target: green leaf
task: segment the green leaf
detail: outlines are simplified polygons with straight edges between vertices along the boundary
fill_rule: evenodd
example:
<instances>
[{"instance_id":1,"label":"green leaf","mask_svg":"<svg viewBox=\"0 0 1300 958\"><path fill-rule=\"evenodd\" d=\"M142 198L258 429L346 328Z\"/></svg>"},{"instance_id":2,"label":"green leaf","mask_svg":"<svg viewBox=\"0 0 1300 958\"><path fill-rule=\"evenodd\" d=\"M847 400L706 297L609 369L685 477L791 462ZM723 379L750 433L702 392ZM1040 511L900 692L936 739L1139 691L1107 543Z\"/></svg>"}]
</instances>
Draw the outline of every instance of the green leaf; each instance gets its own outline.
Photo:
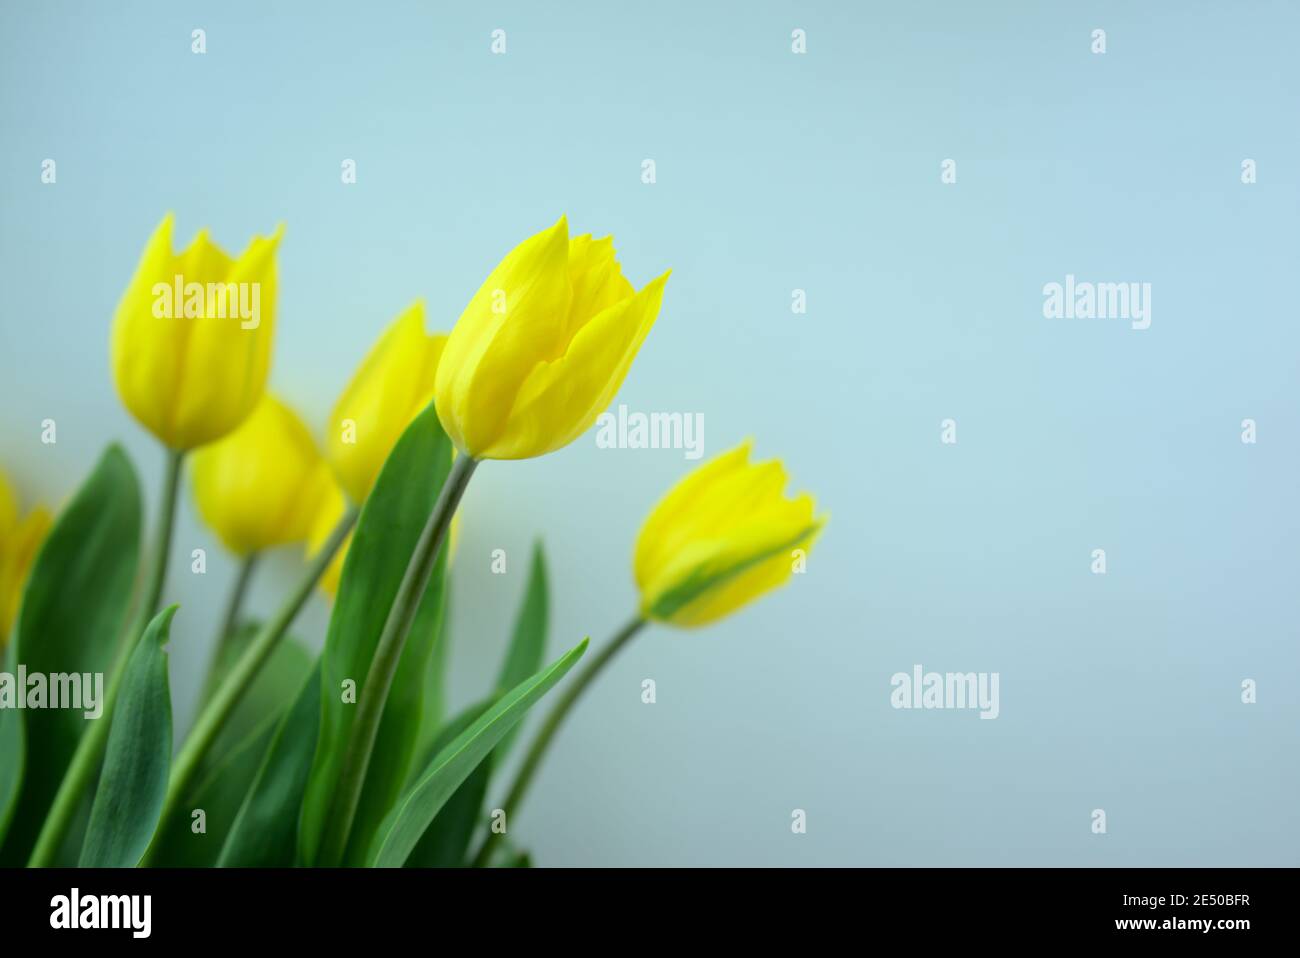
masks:
<instances>
[{"instance_id":1,"label":"green leaf","mask_svg":"<svg viewBox=\"0 0 1300 958\"><path fill-rule=\"evenodd\" d=\"M253 782L257 776L267 749L276 732L276 724L267 722L226 753L192 788L170 819L161 826L150 853L150 867L181 868L209 867L215 864ZM195 813L202 811L202 829L196 831Z\"/></svg>"},{"instance_id":2,"label":"green leaf","mask_svg":"<svg viewBox=\"0 0 1300 958\"><path fill-rule=\"evenodd\" d=\"M20 714L15 708L0 709L0 847L3 846L5 835L14 811L21 786L25 762L25 745L20 722ZM14 648L11 644L3 663L4 671L11 675L15 672L15 661Z\"/></svg>"},{"instance_id":3,"label":"green leaf","mask_svg":"<svg viewBox=\"0 0 1300 958\"><path fill-rule=\"evenodd\" d=\"M136 867L151 843L163 805L169 775L172 744L172 718L166 653L163 649L177 605L162 610L149 624L128 661L114 709L101 775L92 807L79 865L83 867Z\"/></svg>"},{"instance_id":4,"label":"green leaf","mask_svg":"<svg viewBox=\"0 0 1300 958\"><path fill-rule=\"evenodd\" d=\"M320 731L302 813L300 849L306 863L314 862L355 719L355 704L342 701L343 682L352 681L358 693L362 690L386 619L421 532L451 468L452 449L431 403L407 428L390 455L364 505L348 551L322 657ZM405 645L384 711L352 832L353 840L372 834L380 816L392 805L407 779L419 731L428 660L437 633L426 625L437 620L435 603L442 602L446 546L417 616L421 629L413 628Z\"/></svg>"},{"instance_id":5,"label":"green leaf","mask_svg":"<svg viewBox=\"0 0 1300 958\"><path fill-rule=\"evenodd\" d=\"M497 681L497 688L501 690L510 689L539 669L544 657L548 626L549 602L547 569L542 545L539 540L534 546L529 578L523 601L517 616L511 643Z\"/></svg>"},{"instance_id":6,"label":"green leaf","mask_svg":"<svg viewBox=\"0 0 1300 958\"><path fill-rule=\"evenodd\" d=\"M589 640L585 640L548 667L518 685L500 698L468 728L441 750L418 780L403 796L378 829L366 863L378 867L400 867L405 863L431 823L448 800L504 736L543 695L561 679L586 651Z\"/></svg>"},{"instance_id":7,"label":"green leaf","mask_svg":"<svg viewBox=\"0 0 1300 958\"><path fill-rule=\"evenodd\" d=\"M538 541L534 546L529 578L523 601L518 613L512 638L496 686L498 693L510 689L538 670L543 663L548 632L549 604L548 576L542 543ZM493 764L499 766L504 759L517 733L517 728L505 737L494 753Z\"/></svg>"},{"instance_id":8,"label":"green leaf","mask_svg":"<svg viewBox=\"0 0 1300 958\"><path fill-rule=\"evenodd\" d=\"M464 865L469 845L478 824L480 811L491 776L492 763L490 758L481 762L437 814L406 861L405 868L433 868L456 867ZM421 770L429 767L435 757L489 708L493 700L489 699L468 708L446 724L428 749L420 766Z\"/></svg>"},{"instance_id":9,"label":"green leaf","mask_svg":"<svg viewBox=\"0 0 1300 958\"><path fill-rule=\"evenodd\" d=\"M27 581L15 633L16 662L25 665L28 674L90 673L102 675L111 669L131 597L139 557L141 514L140 487L130 462L120 447L110 444L93 471L58 518L37 555ZM18 714L28 759L16 805L12 809L7 841L0 855L0 865L22 865L28 856L71 757L88 723L81 709L25 709ZM12 739L13 729L4 733Z\"/></svg>"},{"instance_id":10,"label":"green leaf","mask_svg":"<svg viewBox=\"0 0 1300 958\"><path fill-rule=\"evenodd\" d=\"M189 791L183 796L169 820L163 823L149 860L153 867L201 867L215 865L242 805L262 765L263 759L280 723L313 666L310 654L294 640L280 642L232 713L201 762ZM222 646L222 652L215 665L210 688L215 689L256 634L260 624L248 623L236 630ZM205 831L194 832L194 809L203 809Z\"/></svg>"},{"instance_id":11,"label":"green leaf","mask_svg":"<svg viewBox=\"0 0 1300 958\"><path fill-rule=\"evenodd\" d=\"M316 746L321 710L320 664L311 672L291 707L280 722L255 778L240 808L218 861L219 867L287 867L296 864L300 813Z\"/></svg>"},{"instance_id":12,"label":"green leaf","mask_svg":"<svg viewBox=\"0 0 1300 958\"><path fill-rule=\"evenodd\" d=\"M426 671L423 708L415 752L416 756L431 756L430 747L437 738L446 718L446 675L452 637L449 629L451 597L453 592L451 562L449 558L438 621L432 626L437 629L437 636L430 654ZM412 762L411 776L423 768L424 762ZM425 611L423 606L417 611L417 616Z\"/></svg>"},{"instance_id":13,"label":"green leaf","mask_svg":"<svg viewBox=\"0 0 1300 958\"><path fill-rule=\"evenodd\" d=\"M511 729L488 757L478 764L427 829L406 863L406 867L454 867L462 865L480 815L491 777L502 764L519 728ZM535 673L542 666L548 631L549 600L547 569L541 541L535 543L529 577L511 640L496 685L497 695L502 694ZM432 745L425 750L420 769L426 768L434 756L489 706L489 701L468 709L440 731Z\"/></svg>"},{"instance_id":14,"label":"green leaf","mask_svg":"<svg viewBox=\"0 0 1300 958\"><path fill-rule=\"evenodd\" d=\"M289 637L277 644L228 718L209 749L196 779L201 779L233 749L240 746L257 732L277 725L314 665L312 654L297 640ZM249 622L237 628L222 646L220 655L214 666L208 689L209 694L215 691L258 633L263 623ZM207 702L206 696L199 704L196 714L200 713Z\"/></svg>"}]
</instances>

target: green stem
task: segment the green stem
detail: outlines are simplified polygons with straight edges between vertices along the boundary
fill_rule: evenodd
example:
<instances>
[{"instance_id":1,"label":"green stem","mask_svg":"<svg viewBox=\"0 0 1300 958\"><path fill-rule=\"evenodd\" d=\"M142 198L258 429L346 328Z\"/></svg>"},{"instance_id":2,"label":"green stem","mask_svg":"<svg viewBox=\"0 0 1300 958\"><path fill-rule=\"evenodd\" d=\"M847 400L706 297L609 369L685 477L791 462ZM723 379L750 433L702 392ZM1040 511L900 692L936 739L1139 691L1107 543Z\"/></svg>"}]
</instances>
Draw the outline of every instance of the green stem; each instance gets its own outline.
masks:
<instances>
[{"instance_id":1,"label":"green stem","mask_svg":"<svg viewBox=\"0 0 1300 958\"><path fill-rule=\"evenodd\" d=\"M433 570L438 553L459 503L477 464L470 456L461 455L456 458L418 540L382 630L356 709L356 714L334 793L323 827L316 864L320 866L337 866L343 861L386 701L405 643Z\"/></svg>"},{"instance_id":2,"label":"green stem","mask_svg":"<svg viewBox=\"0 0 1300 958\"><path fill-rule=\"evenodd\" d=\"M585 690L624 646L646 625L647 621L638 615L629 621L574 678L548 714L516 775L513 783L502 806L511 818L516 816L539 765L558 729L573 706ZM497 844L503 837L503 833L489 832L473 861L472 867L485 867L490 863Z\"/></svg>"},{"instance_id":3,"label":"green stem","mask_svg":"<svg viewBox=\"0 0 1300 958\"><path fill-rule=\"evenodd\" d=\"M230 643L260 554L254 551L242 560L237 576L228 599L219 630L216 635L212 653L200 700L202 703L209 699L212 686L218 668Z\"/></svg>"},{"instance_id":4,"label":"green stem","mask_svg":"<svg viewBox=\"0 0 1300 958\"><path fill-rule=\"evenodd\" d=\"M149 622L157 612L166 578L182 467L185 452L168 449L159 523L152 552L153 564L136 619L127 633L127 641L119 651L110 674L102 714L83 734L67 768L28 861L28 867L46 867L51 865L64 841L80 804L83 793L98 770L107 741L113 708L131 653Z\"/></svg>"},{"instance_id":5,"label":"green stem","mask_svg":"<svg viewBox=\"0 0 1300 958\"><path fill-rule=\"evenodd\" d=\"M185 451L168 450L162 498L162 510L153 550L155 561L150 579L129 644L132 649L159 609L168 568L182 468Z\"/></svg>"},{"instance_id":6,"label":"green stem","mask_svg":"<svg viewBox=\"0 0 1300 958\"><path fill-rule=\"evenodd\" d=\"M321 550L315 555L292 593L273 618L261 628L203 708L173 763L163 808L159 818L160 826L165 826L188 791L204 757L227 719L310 596L357 520L358 510L350 507L332 532ZM157 845L151 845L140 865L149 865L156 853Z\"/></svg>"}]
</instances>

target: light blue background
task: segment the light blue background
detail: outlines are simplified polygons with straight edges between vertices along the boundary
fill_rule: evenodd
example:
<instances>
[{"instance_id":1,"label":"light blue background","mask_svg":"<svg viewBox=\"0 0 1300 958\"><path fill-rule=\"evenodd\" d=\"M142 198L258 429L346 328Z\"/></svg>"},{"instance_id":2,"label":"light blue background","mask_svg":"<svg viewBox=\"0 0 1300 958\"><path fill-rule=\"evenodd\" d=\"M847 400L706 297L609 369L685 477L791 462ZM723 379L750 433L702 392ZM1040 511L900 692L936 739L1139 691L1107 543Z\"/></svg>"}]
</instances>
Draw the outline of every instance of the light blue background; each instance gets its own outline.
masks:
<instances>
[{"instance_id":1,"label":"light blue background","mask_svg":"<svg viewBox=\"0 0 1300 958\"><path fill-rule=\"evenodd\" d=\"M749 434L833 515L803 578L706 632L648 631L611 669L571 718L512 833L543 864L1298 865L1297 475L1300 471L1300 328L1296 310L1299 20L1294 3L854 3L115 4L26 1L0 11L0 459L30 500L61 501L111 437L124 439L156 502L161 453L116 401L106 357L111 314L150 231L170 208L183 242L205 224L230 249L286 221L273 382L318 428L372 338L412 299L426 297L433 326L446 330L498 257L566 211L575 230L614 233L626 273L637 285L672 266L665 307L618 399L636 410L703 412L710 456ZM553 653L589 634L602 642L635 606L630 549L644 512L690 465L679 451L597 450L592 432L556 456L481 469L468 496L454 598L454 701L477 699L494 674L524 582L530 540L543 536L554 568ZM183 604L171 648L182 724L233 569L186 502L169 592ZM891 710L889 676L918 664L941 671L1000 671L1002 716ZM1152 283L1153 325L1043 319L1041 287L1065 278ZM259 580L252 607L268 613L297 568L289 550ZM328 612L316 599L299 630L319 643ZM188 573L188 551L202 545L213 556L206 578ZM491 549L507 549L510 574L489 574ZM1107 549L1109 574L1089 574L1091 549ZM58 420L58 445L38 442L42 419ZM508 55L489 54L490 31L507 30ZM940 160L957 159L958 184L940 184ZM1091 835L1091 809L1107 810L1109 834ZM1240 704L1242 679L1259 682L1259 704ZM1258 161L1258 185L1239 182L1244 157ZM39 183L44 158L57 159L58 185ZM958 445L938 441L945 417L958 421ZM342 159L357 160L359 183L340 184ZM1258 420L1258 444L1239 441L1244 417ZM1089 53L1091 30L1107 30L1108 53ZM794 27L808 31L808 54L790 53ZM808 314L790 312L793 288L807 289ZM207 30L207 55L190 53L193 28ZM793 808L807 810L808 834L791 834ZM658 704L639 701L645 677L658 681ZM657 161L658 183L641 184L642 159Z\"/></svg>"}]
</instances>

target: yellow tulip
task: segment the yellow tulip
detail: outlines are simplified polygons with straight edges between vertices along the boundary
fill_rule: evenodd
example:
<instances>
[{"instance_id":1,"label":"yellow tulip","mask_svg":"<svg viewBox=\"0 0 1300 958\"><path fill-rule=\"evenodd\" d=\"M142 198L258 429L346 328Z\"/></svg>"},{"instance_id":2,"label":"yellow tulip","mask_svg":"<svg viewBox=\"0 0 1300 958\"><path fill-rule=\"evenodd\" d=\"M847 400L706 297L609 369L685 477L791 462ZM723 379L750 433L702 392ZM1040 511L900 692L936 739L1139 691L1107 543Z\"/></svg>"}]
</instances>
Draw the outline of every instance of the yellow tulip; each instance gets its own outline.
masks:
<instances>
[{"instance_id":1,"label":"yellow tulip","mask_svg":"<svg viewBox=\"0 0 1300 958\"><path fill-rule=\"evenodd\" d=\"M209 443L233 431L252 413L263 393L269 369L275 317L276 279L275 254L283 229L268 237L255 237L241 256L233 260L201 231L186 250L176 255L172 248L173 216L168 214L150 239L134 275L116 310L112 336L112 367L119 396L134 417L169 448L182 451Z\"/></svg>"},{"instance_id":2,"label":"yellow tulip","mask_svg":"<svg viewBox=\"0 0 1300 958\"><path fill-rule=\"evenodd\" d=\"M595 241L589 234L569 239L567 220L562 217L554 226L522 242L504 258L475 294L451 333L436 379L435 398L441 424L460 450L476 459L520 459L540 456L563 447L587 430L612 401L658 314L668 272L636 292L620 272L611 236Z\"/></svg>"},{"instance_id":3,"label":"yellow tulip","mask_svg":"<svg viewBox=\"0 0 1300 958\"><path fill-rule=\"evenodd\" d=\"M418 301L401 314L379 338L336 403L330 421L326 453L347 495L358 505L365 499L391 450L412 420L427 406L432 396L435 373L447 342L447 335L425 333L424 303Z\"/></svg>"},{"instance_id":4,"label":"yellow tulip","mask_svg":"<svg viewBox=\"0 0 1300 958\"><path fill-rule=\"evenodd\" d=\"M784 493L788 478L780 461L749 463L750 441L702 465L675 485L652 511L642 527L635 547L634 575L642 596L641 616L680 626L699 626L711 623L786 582L817 536L827 517L814 517L814 499L806 493L787 499Z\"/></svg>"},{"instance_id":5,"label":"yellow tulip","mask_svg":"<svg viewBox=\"0 0 1300 958\"><path fill-rule=\"evenodd\" d=\"M20 520L16 495L4 473L0 471L0 649L4 648L19 608L23 589L36 554L52 523L52 514L44 507L37 507Z\"/></svg>"},{"instance_id":6,"label":"yellow tulip","mask_svg":"<svg viewBox=\"0 0 1300 958\"><path fill-rule=\"evenodd\" d=\"M249 418L230 435L195 452L193 459L193 487L198 510L226 548L242 557L267 548L306 540L327 487L328 469L308 428L287 405L267 393Z\"/></svg>"}]
</instances>

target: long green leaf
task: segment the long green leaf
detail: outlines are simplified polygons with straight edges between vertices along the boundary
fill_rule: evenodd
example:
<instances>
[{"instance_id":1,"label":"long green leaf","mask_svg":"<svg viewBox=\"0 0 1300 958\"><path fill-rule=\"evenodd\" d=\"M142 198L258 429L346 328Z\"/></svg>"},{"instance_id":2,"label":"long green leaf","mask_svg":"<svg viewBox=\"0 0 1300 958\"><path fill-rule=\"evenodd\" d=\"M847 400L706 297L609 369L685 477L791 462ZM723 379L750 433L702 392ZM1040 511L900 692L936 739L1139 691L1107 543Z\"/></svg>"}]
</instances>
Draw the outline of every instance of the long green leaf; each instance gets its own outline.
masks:
<instances>
[{"instance_id":1,"label":"long green leaf","mask_svg":"<svg viewBox=\"0 0 1300 958\"><path fill-rule=\"evenodd\" d=\"M91 811L80 861L80 867L134 867L139 863L153 838L164 801L170 767L172 744L172 721L167 659L163 646L168 642L170 624L178 606L173 605L160 612L150 623L129 659L116 702L106 747L103 768Z\"/></svg>"},{"instance_id":2,"label":"long green leaf","mask_svg":"<svg viewBox=\"0 0 1300 958\"><path fill-rule=\"evenodd\" d=\"M547 568L542 544L539 540L534 545L529 577L522 603L518 613L511 642L497 681L497 688L501 690L510 689L537 671L543 661L548 628L549 602Z\"/></svg>"},{"instance_id":3,"label":"long green leaf","mask_svg":"<svg viewBox=\"0 0 1300 958\"><path fill-rule=\"evenodd\" d=\"M278 725L314 665L314 658L300 641L288 637L276 646L230 714L205 756L195 779L204 779L234 748L243 746L256 732ZM223 681L260 630L262 622L250 621L239 626L224 643L205 690L210 695ZM208 700L203 696L196 711L201 712Z\"/></svg>"},{"instance_id":4,"label":"long green leaf","mask_svg":"<svg viewBox=\"0 0 1300 958\"><path fill-rule=\"evenodd\" d=\"M239 811L257 775L276 729L274 723L266 723L229 751L192 788L187 798L167 822L161 825L150 851L150 867L183 868L209 867L215 864L230 833ZM201 827L195 815L202 812Z\"/></svg>"},{"instance_id":5,"label":"long green leaf","mask_svg":"<svg viewBox=\"0 0 1300 958\"><path fill-rule=\"evenodd\" d=\"M420 778L406 793L378 829L366 863L378 867L402 867L432 821L448 800L503 737L545 693L561 679L585 652L589 641L585 640L545 669L521 683L499 699L467 729L440 751Z\"/></svg>"},{"instance_id":6,"label":"long green leaf","mask_svg":"<svg viewBox=\"0 0 1300 958\"><path fill-rule=\"evenodd\" d=\"M542 543L538 541L534 546L529 578L522 603L517 616L512 639L496 683L497 692L504 692L536 672L543 664L548 633L549 607L549 591L547 569ZM517 733L517 729L506 736L494 752L493 764L499 768Z\"/></svg>"},{"instance_id":7,"label":"long green leaf","mask_svg":"<svg viewBox=\"0 0 1300 958\"><path fill-rule=\"evenodd\" d=\"M415 753L418 758L433 755L429 748L437 738L447 718L446 678L452 637L449 626L453 576L452 559L450 555L442 592L443 597L437 621L432 626L437 632L426 670L424 700ZM412 763L411 774L408 779L422 770L424 762L417 761ZM423 604L417 612L417 617L425 611ZM421 626L418 620L413 629Z\"/></svg>"},{"instance_id":8,"label":"long green leaf","mask_svg":"<svg viewBox=\"0 0 1300 958\"><path fill-rule=\"evenodd\" d=\"M264 756L280 724L313 665L311 656L297 641L281 641L241 699L204 758L191 787L167 821L163 822L149 857L153 867L208 867L216 863L241 807L262 766ZM213 675L214 689L256 633L259 624L250 623L240 627L224 645ZM196 832L193 815L197 808L204 812L204 830Z\"/></svg>"},{"instance_id":9,"label":"long green leaf","mask_svg":"<svg viewBox=\"0 0 1300 958\"><path fill-rule=\"evenodd\" d=\"M345 682L354 683L358 695L363 688L382 629L413 550L450 469L452 449L431 403L407 428L390 455L364 505L346 558L322 657L320 730L301 820L300 848L304 862L314 862L355 718L355 702L344 701L341 692ZM372 833L380 817L398 796L406 780L418 735L429 653L436 636L430 628L410 633L390 691L352 833L354 840ZM432 578L424 600L439 603L444 577L440 570ZM431 612L424 621L437 621Z\"/></svg>"},{"instance_id":10,"label":"long green leaf","mask_svg":"<svg viewBox=\"0 0 1300 958\"><path fill-rule=\"evenodd\" d=\"M468 848L479 820L479 814L491 776L492 763L489 757L481 762L448 800L427 828L405 863L407 868L434 868L457 867L464 864ZM491 706L493 698L470 707L445 724L425 755L419 770L427 769L439 753L469 727Z\"/></svg>"},{"instance_id":11,"label":"long green leaf","mask_svg":"<svg viewBox=\"0 0 1300 958\"><path fill-rule=\"evenodd\" d=\"M129 605L139 557L141 517L140 491L136 475L123 450L110 444L93 471L58 518L37 555L25 588L15 634L16 663L24 664L28 674L102 674L110 670ZM0 861L0 866L24 864L87 722L80 709L27 709L20 713L27 763Z\"/></svg>"},{"instance_id":12,"label":"long green leaf","mask_svg":"<svg viewBox=\"0 0 1300 958\"><path fill-rule=\"evenodd\" d=\"M519 730L517 726L509 731L488 757L481 762L452 796L427 829L406 863L406 867L455 867L465 864L464 858L477 825L490 780L495 770L501 766ZM496 694L503 694L536 672L543 662L548 631L549 605L548 577L543 547L539 540L534 547L529 576L512 635L496 684ZM432 746L427 749L421 769L425 768L436 754L486 709L490 701L469 708L440 731Z\"/></svg>"},{"instance_id":13,"label":"long green leaf","mask_svg":"<svg viewBox=\"0 0 1300 958\"><path fill-rule=\"evenodd\" d=\"M318 665L311 672L291 707L280 722L259 770L236 817L218 861L219 867L287 867L296 864L300 813L315 751L320 721L320 670Z\"/></svg>"}]
</instances>

